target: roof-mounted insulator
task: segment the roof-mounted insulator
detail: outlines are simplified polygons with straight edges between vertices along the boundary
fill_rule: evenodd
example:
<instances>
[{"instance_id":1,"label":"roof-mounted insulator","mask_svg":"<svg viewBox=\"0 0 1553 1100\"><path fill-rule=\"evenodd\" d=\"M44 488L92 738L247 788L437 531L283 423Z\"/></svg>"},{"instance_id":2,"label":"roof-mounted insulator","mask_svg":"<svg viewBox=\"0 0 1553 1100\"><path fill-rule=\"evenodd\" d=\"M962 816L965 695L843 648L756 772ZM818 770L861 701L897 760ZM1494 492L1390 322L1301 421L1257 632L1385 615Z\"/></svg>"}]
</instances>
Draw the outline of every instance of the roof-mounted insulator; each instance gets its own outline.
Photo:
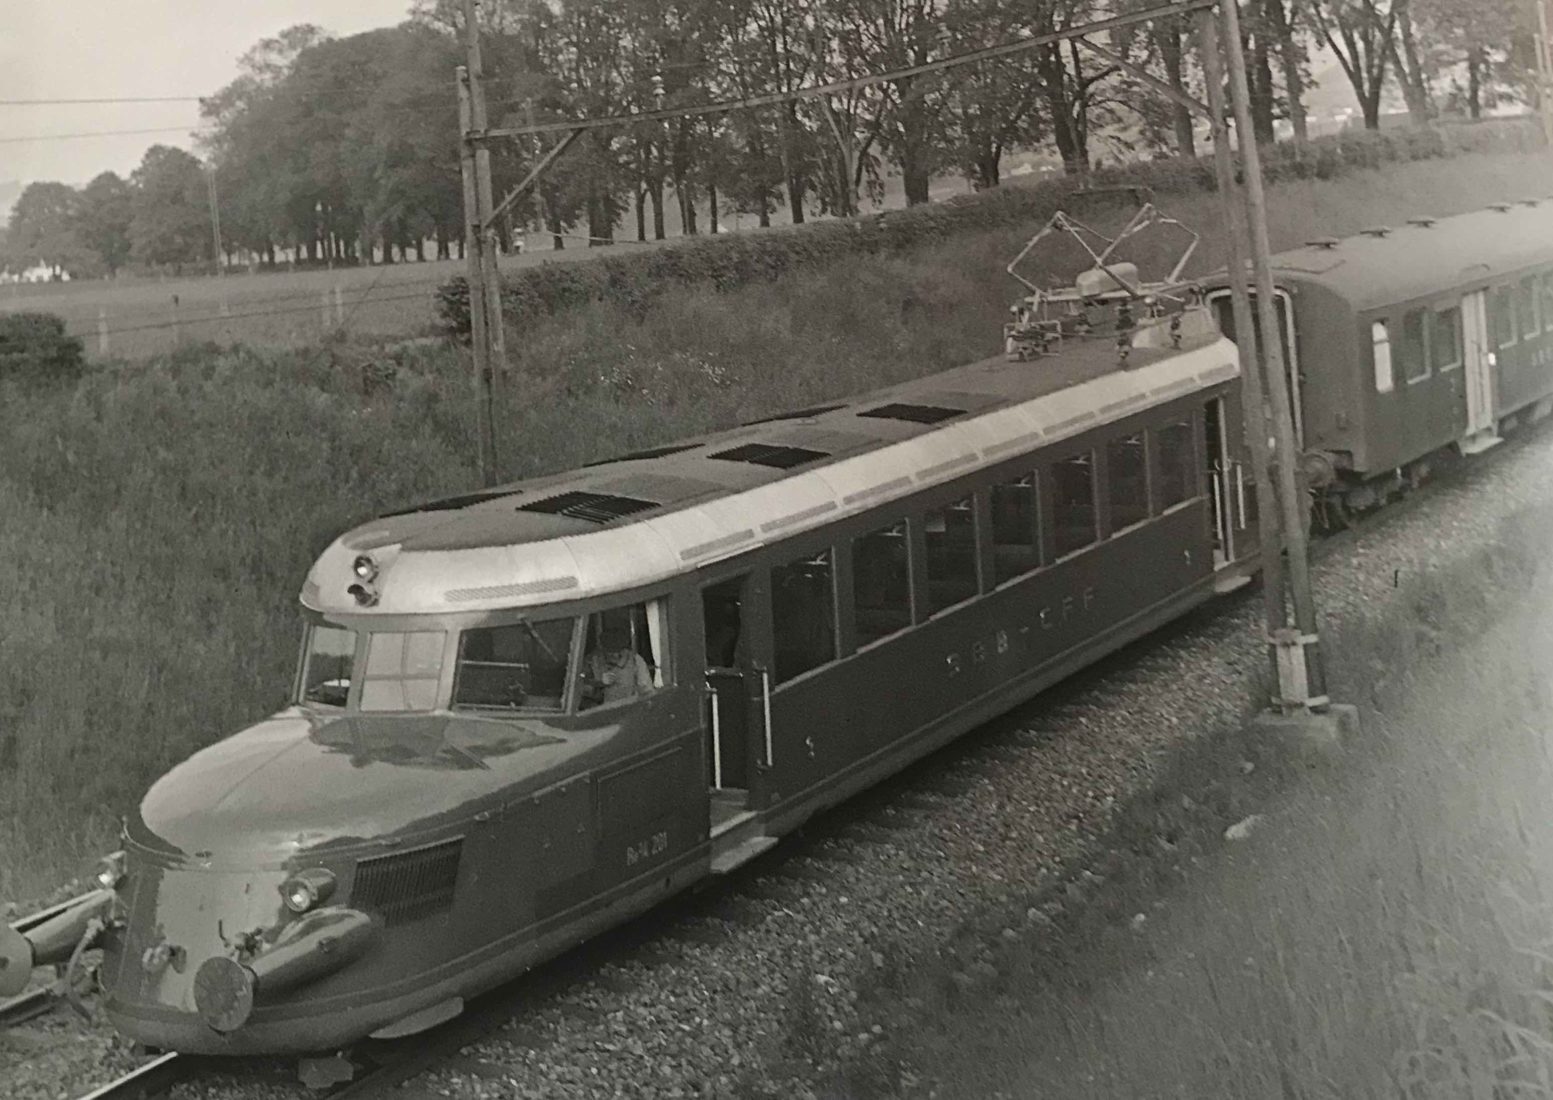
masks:
<instances>
[{"instance_id":1,"label":"roof-mounted insulator","mask_svg":"<svg viewBox=\"0 0 1553 1100\"><path fill-rule=\"evenodd\" d=\"M1488 209L1491 209L1501 213L1507 213L1513 208L1513 204L1506 202L1497 202L1489 205Z\"/></svg>"},{"instance_id":2,"label":"roof-mounted insulator","mask_svg":"<svg viewBox=\"0 0 1553 1100\"><path fill-rule=\"evenodd\" d=\"M1536 198L1523 198L1519 200L1521 205L1534 208L1538 205L1540 200Z\"/></svg>"},{"instance_id":3,"label":"roof-mounted insulator","mask_svg":"<svg viewBox=\"0 0 1553 1100\"><path fill-rule=\"evenodd\" d=\"M1362 234L1379 239L1384 238L1391 232L1390 226L1373 226L1360 229Z\"/></svg>"},{"instance_id":4,"label":"roof-mounted insulator","mask_svg":"<svg viewBox=\"0 0 1553 1100\"><path fill-rule=\"evenodd\" d=\"M1436 218L1429 216L1418 216L1407 218L1408 224L1422 228L1431 228L1436 222Z\"/></svg>"},{"instance_id":5,"label":"roof-mounted insulator","mask_svg":"<svg viewBox=\"0 0 1553 1100\"><path fill-rule=\"evenodd\" d=\"M1338 247L1340 243L1339 239L1334 237L1320 237L1306 241L1306 246L1326 250L1332 250Z\"/></svg>"}]
</instances>

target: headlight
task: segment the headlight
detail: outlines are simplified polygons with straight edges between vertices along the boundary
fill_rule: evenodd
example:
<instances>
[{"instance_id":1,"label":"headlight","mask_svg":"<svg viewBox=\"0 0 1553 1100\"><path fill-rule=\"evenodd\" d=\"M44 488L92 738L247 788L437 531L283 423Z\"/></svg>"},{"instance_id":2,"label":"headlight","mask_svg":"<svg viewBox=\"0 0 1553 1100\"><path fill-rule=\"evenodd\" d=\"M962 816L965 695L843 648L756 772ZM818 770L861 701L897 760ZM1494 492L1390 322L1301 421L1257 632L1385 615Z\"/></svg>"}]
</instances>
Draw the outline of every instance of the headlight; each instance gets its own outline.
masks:
<instances>
[{"instance_id":1,"label":"headlight","mask_svg":"<svg viewBox=\"0 0 1553 1100\"><path fill-rule=\"evenodd\" d=\"M124 877L126 862L125 854L121 849L102 858L94 874L93 878L102 889L115 890Z\"/></svg>"},{"instance_id":2,"label":"headlight","mask_svg":"<svg viewBox=\"0 0 1553 1100\"><path fill-rule=\"evenodd\" d=\"M294 913L303 914L327 902L334 892L336 883L335 876L325 868L312 868L300 872L286 880L281 887L282 898L287 908Z\"/></svg>"},{"instance_id":3,"label":"headlight","mask_svg":"<svg viewBox=\"0 0 1553 1100\"><path fill-rule=\"evenodd\" d=\"M370 556L364 554L356 557L352 565L352 570L355 576L363 582L370 583L378 576L378 567Z\"/></svg>"}]
</instances>

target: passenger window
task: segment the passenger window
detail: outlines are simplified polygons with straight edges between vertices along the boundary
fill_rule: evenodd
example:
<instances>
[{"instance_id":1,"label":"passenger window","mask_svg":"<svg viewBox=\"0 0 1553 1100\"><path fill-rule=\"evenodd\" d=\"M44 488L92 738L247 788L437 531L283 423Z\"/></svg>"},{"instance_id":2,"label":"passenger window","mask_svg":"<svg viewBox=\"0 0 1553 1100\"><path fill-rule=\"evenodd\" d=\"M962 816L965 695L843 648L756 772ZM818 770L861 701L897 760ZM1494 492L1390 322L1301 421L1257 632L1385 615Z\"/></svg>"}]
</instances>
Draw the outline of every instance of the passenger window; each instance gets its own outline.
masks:
<instances>
[{"instance_id":1,"label":"passenger window","mask_svg":"<svg viewBox=\"0 0 1553 1100\"><path fill-rule=\"evenodd\" d=\"M1542 313L1545 331L1553 330L1553 272L1543 274L1541 281L1542 297Z\"/></svg>"},{"instance_id":2,"label":"passenger window","mask_svg":"<svg viewBox=\"0 0 1553 1100\"><path fill-rule=\"evenodd\" d=\"M1374 374L1377 393L1390 393L1394 387L1389 330L1386 321L1374 321L1371 327Z\"/></svg>"},{"instance_id":3,"label":"passenger window","mask_svg":"<svg viewBox=\"0 0 1553 1100\"><path fill-rule=\"evenodd\" d=\"M1146 454L1144 434L1140 432L1107 443L1107 471L1112 533L1146 521L1149 515Z\"/></svg>"},{"instance_id":4,"label":"passenger window","mask_svg":"<svg viewBox=\"0 0 1553 1100\"><path fill-rule=\"evenodd\" d=\"M1463 354L1461 316L1460 306L1452 306L1435 310L1431 314L1432 319L1429 337L1429 357L1432 368L1437 371L1444 372L1460 366Z\"/></svg>"},{"instance_id":5,"label":"passenger window","mask_svg":"<svg viewBox=\"0 0 1553 1100\"><path fill-rule=\"evenodd\" d=\"M369 634L360 705L362 711L428 711L436 708L446 634L440 631L406 633L382 632Z\"/></svg>"},{"instance_id":6,"label":"passenger window","mask_svg":"<svg viewBox=\"0 0 1553 1100\"><path fill-rule=\"evenodd\" d=\"M1519 309L1522 337L1529 339L1538 335L1541 331L1540 316L1540 296L1538 292L1537 279L1533 276L1528 276L1520 282L1521 289Z\"/></svg>"},{"instance_id":7,"label":"passenger window","mask_svg":"<svg viewBox=\"0 0 1553 1100\"><path fill-rule=\"evenodd\" d=\"M466 630L460 638L453 702L455 708L535 711L553 713L563 710L575 619L565 618Z\"/></svg>"},{"instance_id":8,"label":"passenger window","mask_svg":"<svg viewBox=\"0 0 1553 1100\"><path fill-rule=\"evenodd\" d=\"M1396 354L1400 361L1404 380L1409 383L1419 381L1429 376L1424 333L1424 309L1414 309L1406 312L1403 319L1401 338Z\"/></svg>"},{"instance_id":9,"label":"passenger window","mask_svg":"<svg viewBox=\"0 0 1553 1100\"><path fill-rule=\"evenodd\" d=\"M994 584L1001 584L1034 570L1040 566L1038 504L1036 480L1033 472L1013 481L993 486L991 493L991 511L994 569Z\"/></svg>"},{"instance_id":10,"label":"passenger window","mask_svg":"<svg viewBox=\"0 0 1553 1100\"><path fill-rule=\"evenodd\" d=\"M1493 289L1491 301L1491 325L1495 346L1499 348L1512 347L1517 341L1515 294L1514 289L1509 286L1498 286Z\"/></svg>"},{"instance_id":11,"label":"passenger window","mask_svg":"<svg viewBox=\"0 0 1553 1100\"><path fill-rule=\"evenodd\" d=\"M585 637L578 710L583 710L649 695L664 686L667 625L667 604L663 599L595 613L589 617Z\"/></svg>"},{"instance_id":12,"label":"passenger window","mask_svg":"<svg viewBox=\"0 0 1553 1100\"><path fill-rule=\"evenodd\" d=\"M852 544L852 566L857 644L860 648L907 628L912 624L908 539L904 521L857 538Z\"/></svg>"},{"instance_id":13,"label":"passenger window","mask_svg":"<svg viewBox=\"0 0 1553 1100\"><path fill-rule=\"evenodd\" d=\"M1056 553L1059 558L1092 544L1097 538L1093 453L1087 451L1052 464L1051 472L1053 488L1054 538Z\"/></svg>"},{"instance_id":14,"label":"passenger window","mask_svg":"<svg viewBox=\"0 0 1553 1100\"><path fill-rule=\"evenodd\" d=\"M1189 421L1166 425L1154 430L1157 442L1159 501L1161 510L1168 509L1196 495L1196 466L1192 425Z\"/></svg>"},{"instance_id":15,"label":"passenger window","mask_svg":"<svg viewBox=\"0 0 1553 1100\"><path fill-rule=\"evenodd\" d=\"M833 570L831 551L827 549L785 565L773 567L771 574L775 679L779 685L836 658L835 610L832 584Z\"/></svg>"},{"instance_id":16,"label":"passenger window","mask_svg":"<svg viewBox=\"0 0 1553 1100\"><path fill-rule=\"evenodd\" d=\"M973 597L978 593L976 559L975 516L973 498L965 498L942 509L930 510L924 516L926 573L929 587L928 612L931 616Z\"/></svg>"}]
</instances>

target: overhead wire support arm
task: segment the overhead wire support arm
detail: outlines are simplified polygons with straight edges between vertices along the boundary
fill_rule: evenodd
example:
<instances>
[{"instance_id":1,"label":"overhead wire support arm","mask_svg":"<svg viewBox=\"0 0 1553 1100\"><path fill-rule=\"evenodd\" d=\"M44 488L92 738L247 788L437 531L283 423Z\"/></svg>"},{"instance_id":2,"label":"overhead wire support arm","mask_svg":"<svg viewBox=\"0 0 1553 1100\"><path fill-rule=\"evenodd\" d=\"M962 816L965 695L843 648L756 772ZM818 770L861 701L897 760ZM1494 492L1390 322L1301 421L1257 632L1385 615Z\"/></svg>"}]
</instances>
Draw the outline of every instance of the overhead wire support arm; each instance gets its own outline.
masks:
<instances>
[{"instance_id":1,"label":"overhead wire support arm","mask_svg":"<svg viewBox=\"0 0 1553 1100\"><path fill-rule=\"evenodd\" d=\"M486 218L484 228L489 228L536 184L545 171L585 132L583 128L574 128L559 142L548 151L544 155L527 174L507 195Z\"/></svg>"},{"instance_id":2,"label":"overhead wire support arm","mask_svg":"<svg viewBox=\"0 0 1553 1100\"><path fill-rule=\"evenodd\" d=\"M1161 80L1141 67L1131 62L1115 51L1091 41L1087 37L1079 36L1075 39L1079 46L1086 48L1173 102L1199 115L1206 116L1211 113L1207 104Z\"/></svg>"}]
</instances>

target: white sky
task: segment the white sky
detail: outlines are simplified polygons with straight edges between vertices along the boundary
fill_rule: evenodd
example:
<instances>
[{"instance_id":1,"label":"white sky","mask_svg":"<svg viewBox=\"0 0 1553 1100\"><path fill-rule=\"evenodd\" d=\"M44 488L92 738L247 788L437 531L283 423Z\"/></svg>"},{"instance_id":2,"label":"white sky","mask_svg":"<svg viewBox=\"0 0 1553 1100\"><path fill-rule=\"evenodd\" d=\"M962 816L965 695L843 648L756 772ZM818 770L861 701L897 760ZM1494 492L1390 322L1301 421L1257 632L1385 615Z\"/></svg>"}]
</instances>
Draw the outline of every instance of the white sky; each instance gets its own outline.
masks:
<instances>
[{"instance_id":1,"label":"white sky","mask_svg":"<svg viewBox=\"0 0 1553 1100\"><path fill-rule=\"evenodd\" d=\"M0 99L207 95L236 77L236 59L259 40L297 23L312 22L339 36L398 23L407 16L408 0L0 0ZM128 175L152 143L191 146L188 131L199 122L196 103L0 107L0 138L160 127L180 127L169 133L50 141L0 142L0 182L58 179L77 186L105 169Z\"/></svg>"}]
</instances>

